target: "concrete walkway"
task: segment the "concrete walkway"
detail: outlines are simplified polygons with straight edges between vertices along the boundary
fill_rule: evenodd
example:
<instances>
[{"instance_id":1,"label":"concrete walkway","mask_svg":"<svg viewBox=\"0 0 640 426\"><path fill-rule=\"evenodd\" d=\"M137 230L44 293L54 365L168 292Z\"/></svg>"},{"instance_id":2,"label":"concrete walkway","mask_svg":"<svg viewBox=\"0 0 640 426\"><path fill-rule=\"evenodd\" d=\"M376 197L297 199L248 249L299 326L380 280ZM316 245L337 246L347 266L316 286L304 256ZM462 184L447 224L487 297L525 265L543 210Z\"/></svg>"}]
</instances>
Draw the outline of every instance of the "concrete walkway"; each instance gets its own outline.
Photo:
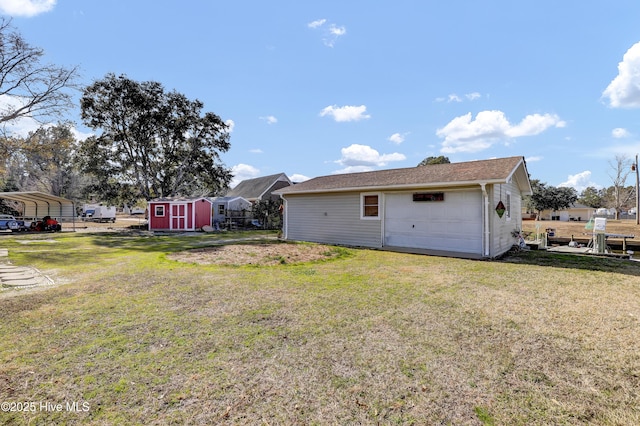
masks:
<instances>
[{"instance_id":1,"label":"concrete walkway","mask_svg":"<svg viewBox=\"0 0 640 426\"><path fill-rule=\"evenodd\" d=\"M5 249L0 249L0 291L46 285L55 284L50 278L44 275L35 268L22 266L11 265L8 261L8 251Z\"/></svg>"}]
</instances>

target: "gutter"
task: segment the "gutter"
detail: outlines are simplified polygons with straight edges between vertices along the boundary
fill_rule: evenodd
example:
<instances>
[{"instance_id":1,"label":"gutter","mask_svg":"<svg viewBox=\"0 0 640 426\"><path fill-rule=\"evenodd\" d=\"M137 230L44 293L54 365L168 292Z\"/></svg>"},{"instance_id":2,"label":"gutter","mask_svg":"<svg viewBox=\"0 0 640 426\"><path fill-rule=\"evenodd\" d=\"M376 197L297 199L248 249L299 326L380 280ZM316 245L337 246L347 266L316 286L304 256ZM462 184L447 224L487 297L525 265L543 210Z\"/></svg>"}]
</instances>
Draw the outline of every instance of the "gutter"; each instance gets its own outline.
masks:
<instances>
[{"instance_id":1,"label":"gutter","mask_svg":"<svg viewBox=\"0 0 640 426\"><path fill-rule=\"evenodd\" d=\"M326 188L322 188L307 190L295 190L293 186L286 187L281 190L275 191L272 193L280 196L287 195L297 195L321 193L361 192L365 192L369 191L374 192L392 191L399 190L420 190L444 188L454 188L458 187L462 188L476 186L479 182L477 181L460 181L456 182L445 182L423 183L419 183L392 185L387 185L375 186L377 185L354 187ZM492 179L479 184L504 184L508 182L504 179ZM287 191L285 190L291 187L293 190Z\"/></svg>"}]
</instances>

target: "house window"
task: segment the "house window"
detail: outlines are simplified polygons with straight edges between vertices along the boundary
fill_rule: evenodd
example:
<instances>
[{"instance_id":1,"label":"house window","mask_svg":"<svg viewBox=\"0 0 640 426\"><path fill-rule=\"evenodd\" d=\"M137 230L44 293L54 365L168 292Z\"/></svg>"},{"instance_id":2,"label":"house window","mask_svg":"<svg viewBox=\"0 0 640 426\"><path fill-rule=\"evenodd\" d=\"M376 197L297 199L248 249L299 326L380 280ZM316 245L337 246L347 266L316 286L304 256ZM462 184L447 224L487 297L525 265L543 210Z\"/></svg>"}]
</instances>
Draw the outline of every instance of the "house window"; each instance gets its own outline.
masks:
<instances>
[{"instance_id":1,"label":"house window","mask_svg":"<svg viewBox=\"0 0 640 426\"><path fill-rule=\"evenodd\" d=\"M159 205L155 206L155 216L158 217L164 217L165 215L165 206L163 205Z\"/></svg>"},{"instance_id":2,"label":"house window","mask_svg":"<svg viewBox=\"0 0 640 426\"><path fill-rule=\"evenodd\" d=\"M511 220L511 193L507 191L506 196L505 211L506 221Z\"/></svg>"},{"instance_id":3,"label":"house window","mask_svg":"<svg viewBox=\"0 0 640 426\"><path fill-rule=\"evenodd\" d=\"M362 194L361 199L361 219L379 219L379 194Z\"/></svg>"},{"instance_id":4,"label":"house window","mask_svg":"<svg viewBox=\"0 0 640 426\"><path fill-rule=\"evenodd\" d=\"M220 215L224 215L225 213L225 206L223 204L219 204L221 205L218 205L218 214Z\"/></svg>"}]
</instances>

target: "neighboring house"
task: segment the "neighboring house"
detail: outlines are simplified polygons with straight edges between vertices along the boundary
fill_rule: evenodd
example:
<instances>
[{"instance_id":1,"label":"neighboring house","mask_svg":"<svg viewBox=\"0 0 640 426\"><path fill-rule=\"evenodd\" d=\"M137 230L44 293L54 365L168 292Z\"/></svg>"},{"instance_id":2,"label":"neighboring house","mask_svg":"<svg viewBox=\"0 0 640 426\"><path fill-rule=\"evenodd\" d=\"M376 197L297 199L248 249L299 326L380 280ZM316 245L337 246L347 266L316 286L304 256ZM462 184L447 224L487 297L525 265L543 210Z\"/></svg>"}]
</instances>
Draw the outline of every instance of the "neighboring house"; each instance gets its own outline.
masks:
<instances>
[{"instance_id":1,"label":"neighboring house","mask_svg":"<svg viewBox=\"0 0 640 426\"><path fill-rule=\"evenodd\" d=\"M253 203L257 201L275 200L279 200L279 196L273 194L274 191L287 187L293 184L289 178L283 173L282 173L245 180L241 182L227 193L225 196L230 198L237 197L241 197Z\"/></svg>"},{"instance_id":2,"label":"neighboring house","mask_svg":"<svg viewBox=\"0 0 640 426\"><path fill-rule=\"evenodd\" d=\"M240 217L246 217L246 212L250 212L252 208L252 203L249 201L242 197L226 197L216 197L211 199L213 207L213 219L214 223L222 223L231 218Z\"/></svg>"},{"instance_id":3,"label":"neighboring house","mask_svg":"<svg viewBox=\"0 0 640 426\"><path fill-rule=\"evenodd\" d=\"M148 230L189 231L199 230L204 226L212 226L212 204L210 200L202 198L165 198L155 199L148 202L149 217L148 222Z\"/></svg>"},{"instance_id":4,"label":"neighboring house","mask_svg":"<svg viewBox=\"0 0 640 426\"><path fill-rule=\"evenodd\" d=\"M587 221L596 214L596 210L595 209L579 203L575 203L572 207L558 211L546 210L542 211L539 216L540 220L548 220L571 221Z\"/></svg>"},{"instance_id":5,"label":"neighboring house","mask_svg":"<svg viewBox=\"0 0 640 426\"><path fill-rule=\"evenodd\" d=\"M277 191L284 200L284 239L354 246L395 249L412 252L440 254L474 258L492 258L502 255L516 243L512 233L522 228L521 197L532 193L528 172L523 156L487 160L435 165L318 177ZM497 207L505 208L500 216Z\"/></svg>"}]
</instances>

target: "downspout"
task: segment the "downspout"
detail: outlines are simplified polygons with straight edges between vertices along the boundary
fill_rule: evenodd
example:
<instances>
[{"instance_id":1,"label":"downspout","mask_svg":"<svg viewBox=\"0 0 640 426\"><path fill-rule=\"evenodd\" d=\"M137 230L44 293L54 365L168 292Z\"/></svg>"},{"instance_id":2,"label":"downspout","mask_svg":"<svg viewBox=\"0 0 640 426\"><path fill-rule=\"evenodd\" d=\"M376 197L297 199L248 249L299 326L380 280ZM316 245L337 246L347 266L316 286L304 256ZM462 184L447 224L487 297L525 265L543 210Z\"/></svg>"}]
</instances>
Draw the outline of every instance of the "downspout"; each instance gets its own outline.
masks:
<instances>
[{"instance_id":1,"label":"downspout","mask_svg":"<svg viewBox=\"0 0 640 426\"><path fill-rule=\"evenodd\" d=\"M282 198L283 204L283 219L282 228L283 226L282 232L282 236L283 240L287 240L288 238L288 205L287 200L281 193L280 196L281 200Z\"/></svg>"},{"instance_id":2,"label":"downspout","mask_svg":"<svg viewBox=\"0 0 640 426\"><path fill-rule=\"evenodd\" d=\"M480 183L484 200L483 218L484 218L483 224L484 232L484 257L490 257L490 243L489 214L489 201L488 194L486 188L486 183Z\"/></svg>"}]
</instances>

